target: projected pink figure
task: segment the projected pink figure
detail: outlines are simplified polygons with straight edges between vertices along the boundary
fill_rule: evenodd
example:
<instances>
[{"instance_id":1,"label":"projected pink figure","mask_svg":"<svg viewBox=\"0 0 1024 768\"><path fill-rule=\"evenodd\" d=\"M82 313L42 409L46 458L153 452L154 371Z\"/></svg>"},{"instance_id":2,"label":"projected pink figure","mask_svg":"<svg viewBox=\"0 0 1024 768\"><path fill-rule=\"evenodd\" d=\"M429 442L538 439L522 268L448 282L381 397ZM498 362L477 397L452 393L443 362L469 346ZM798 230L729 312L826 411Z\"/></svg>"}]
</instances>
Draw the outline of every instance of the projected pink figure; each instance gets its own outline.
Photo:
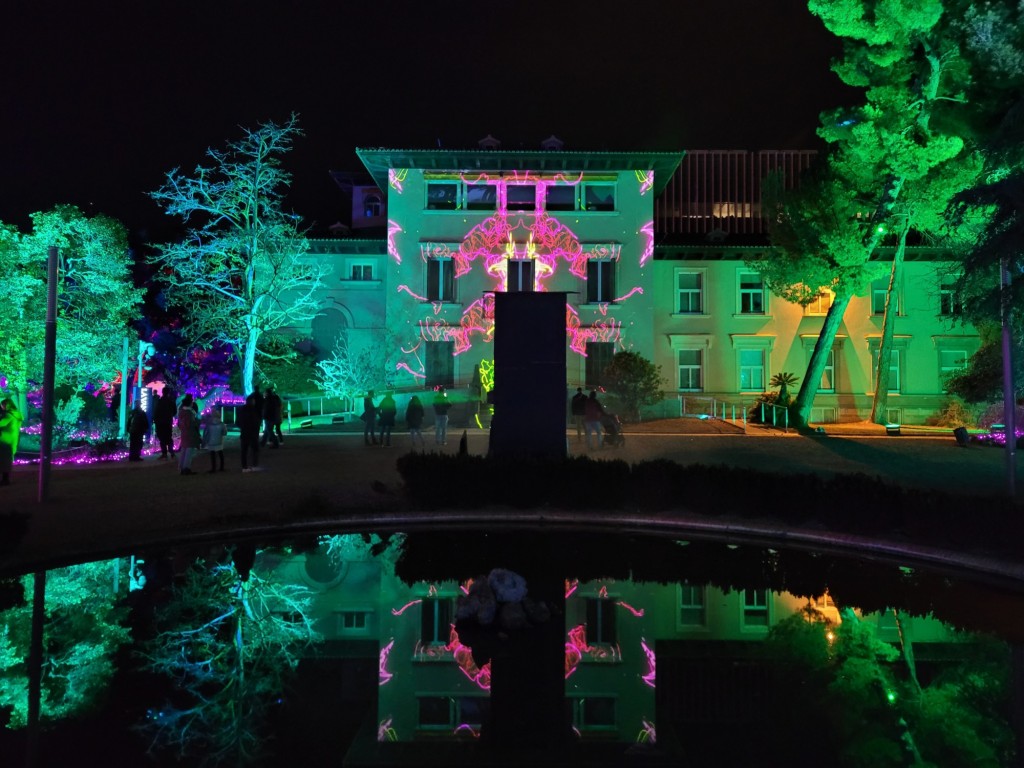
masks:
<instances>
[{"instance_id":1,"label":"projected pink figure","mask_svg":"<svg viewBox=\"0 0 1024 768\"><path fill-rule=\"evenodd\" d=\"M483 690L490 690L491 682L491 666L490 661L478 668L473 659L471 649L462 643L453 624L450 630L449 644L444 648L452 653L454 659L465 676Z\"/></svg>"},{"instance_id":2,"label":"projected pink figure","mask_svg":"<svg viewBox=\"0 0 1024 768\"><path fill-rule=\"evenodd\" d=\"M656 659L654 651L647 644L645 639L641 637L641 646L647 660L648 670L642 677L643 682L652 688L656 687Z\"/></svg>"},{"instance_id":3,"label":"projected pink figure","mask_svg":"<svg viewBox=\"0 0 1024 768\"><path fill-rule=\"evenodd\" d=\"M391 638L390 642L381 648L379 655L379 686L382 686L392 679L393 673L387 670L387 665L390 654L394 646L394 638Z\"/></svg>"}]
</instances>

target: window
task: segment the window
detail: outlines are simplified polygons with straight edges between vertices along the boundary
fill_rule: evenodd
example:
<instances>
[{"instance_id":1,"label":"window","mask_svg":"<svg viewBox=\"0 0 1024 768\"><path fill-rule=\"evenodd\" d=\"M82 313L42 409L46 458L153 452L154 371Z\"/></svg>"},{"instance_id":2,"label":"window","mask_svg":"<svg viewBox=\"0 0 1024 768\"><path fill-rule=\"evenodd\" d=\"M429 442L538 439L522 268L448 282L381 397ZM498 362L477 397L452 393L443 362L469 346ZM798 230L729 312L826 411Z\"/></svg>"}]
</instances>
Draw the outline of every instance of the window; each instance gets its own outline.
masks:
<instances>
[{"instance_id":1,"label":"window","mask_svg":"<svg viewBox=\"0 0 1024 768\"><path fill-rule=\"evenodd\" d=\"M743 612L743 627L767 627L769 623L768 590L764 589L747 589L742 592Z\"/></svg>"},{"instance_id":2,"label":"window","mask_svg":"<svg viewBox=\"0 0 1024 768\"><path fill-rule=\"evenodd\" d=\"M603 384L602 376L604 371L611 362L614 355L615 342L586 342L585 381L588 387L597 388Z\"/></svg>"},{"instance_id":3,"label":"window","mask_svg":"<svg viewBox=\"0 0 1024 768\"><path fill-rule=\"evenodd\" d=\"M427 188L427 204L426 206L428 210L456 210L459 206L459 184L456 182L428 182L426 186Z\"/></svg>"},{"instance_id":4,"label":"window","mask_svg":"<svg viewBox=\"0 0 1024 768\"><path fill-rule=\"evenodd\" d=\"M679 585L679 614L678 619L680 626L689 627L701 627L706 626L705 590L703 586L692 585L685 582Z\"/></svg>"},{"instance_id":5,"label":"window","mask_svg":"<svg viewBox=\"0 0 1024 768\"><path fill-rule=\"evenodd\" d=\"M607 730L615 727L616 721L615 708L615 698L610 696L588 696L568 698L566 703L572 706L572 725L580 731L591 730Z\"/></svg>"},{"instance_id":6,"label":"window","mask_svg":"<svg viewBox=\"0 0 1024 768\"><path fill-rule=\"evenodd\" d=\"M614 272L615 262L607 259L590 259L587 263L587 303L604 303L614 301Z\"/></svg>"},{"instance_id":7,"label":"window","mask_svg":"<svg viewBox=\"0 0 1024 768\"><path fill-rule=\"evenodd\" d=\"M939 349L939 382L943 389L943 391L947 391L947 384L948 380L951 376L967 367L968 354L966 350L954 349Z\"/></svg>"},{"instance_id":8,"label":"window","mask_svg":"<svg viewBox=\"0 0 1024 768\"><path fill-rule=\"evenodd\" d=\"M373 218L381 216L383 212L383 202L379 195L371 193L367 195L363 198L363 215L367 218Z\"/></svg>"},{"instance_id":9,"label":"window","mask_svg":"<svg viewBox=\"0 0 1024 768\"><path fill-rule=\"evenodd\" d=\"M679 349L678 354L679 380L679 389L683 391L692 391L697 392L702 391L703 374L702 376L702 349Z\"/></svg>"},{"instance_id":10,"label":"window","mask_svg":"<svg viewBox=\"0 0 1024 768\"><path fill-rule=\"evenodd\" d=\"M506 292L530 292L534 290L534 261L531 259L509 259L507 262L507 275Z\"/></svg>"},{"instance_id":11,"label":"window","mask_svg":"<svg viewBox=\"0 0 1024 768\"><path fill-rule=\"evenodd\" d=\"M820 292L812 302L805 307L805 315L812 316L821 316L826 315L832 304L834 299L834 295L832 291L825 289Z\"/></svg>"},{"instance_id":12,"label":"window","mask_svg":"<svg viewBox=\"0 0 1024 768\"><path fill-rule=\"evenodd\" d=\"M489 719L490 699L484 696L463 696L429 695L417 697L418 713L418 727L422 729L451 731L460 725L481 726Z\"/></svg>"},{"instance_id":13,"label":"window","mask_svg":"<svg viewBox=\"0 0 1024 768\"><path fill-rule=\"evenodd\" d=\"M492 184L468 184L465 189L466 201L467 210L492 211L496 210L497 197L497 187Z\"/></svg>"},{"instance_id":14,"label":"window","mask_svg":"<svg viewBox=\"0 0 1024 768\"><path fill-rule=\"evenodd\" d=\"M612 600L605 598L587 598L587 616L586 620L587 630L587 642L593 644L613 645L617 642L616 621L616 605Z\"/></svg>"},{"instance_id":15,"label":"window","mask_svg":"<svg viewBox=\"0 0 1024 768\"><path fill-rule=\"evenodd\" d=\"M340 624L342 632L357 632L367 629L369 612L365 611L353 611L347 610L340 613Z\"/></svg>"},{"instance_id":16,"label":"window","mask_svg":"<svg viewBox=\"0 0 1024 768\"><path fill-rule=\"evenodd\" d=\"M452 599L444 597L440 598L424 598L421 605L421 642L426 645L435 644L447 645L450 638L450 627L453 622L452 613Z\"/></svg>"},{"instance_id":17,"label":"window","mask_svg":"<svg viewBox=\"0 0 1024 768\"><path fill-rule=\"evenodd\" d=\"M357 281L371 281L374 279L373 272L373 263L353 262L350 266L350 280Z\"/></svg>"},{"instance_id":18,"label":"window","mask_svg":"<svg viewBox=\"0 0 1024 768\"><path fill-rule=\"evenodd\" d=\"M892 348L890 353L889 370L888 392L893 393L897 393L901 392L901 349L897 348ZM872 351L872 379L871 384L873 390L877 381L878 361L879 351L876 346Z\"/></svg>"},{"instance_id":19,"label":"window","mask_svg":"<svg viewBox=\"0 0 1024 768\"><path fill-rule=\"evenodd\" d=\"M536 209L536 186L531 184L510 184L506 186L506 196L507 210L512 211L532 211Z\"/></svg>"},{"instance_id":20,"label":"window","mask_svg":"<svg viewBox=\"0 0 1024 768\"><path fill-rule=\"evenodd\" d=\"M819 392L835 392L835 349L830 349L827 354L826 362L819 385Z\"/></svg>"},{"instance_id":21,"label":"window","mask_svg":"<svg viewBox=\"0 0 1024 768\"><path fill-rule=\"evenodd\" d=\"M454 276L452 259L443 258L428 258L427 263L427 285L426 296L429 301L454 302Z\"/></svg>"},{"instance_id":22,"label":"window","mask_svg":"<svg viewBox=\"0 0 1024 768\"><path fill-rule=\"evenodd\" d=\"M615 211L615 185L608 183L584 183L582 196L583 210L590 211Z\"/></svg>"},{"instance_id":23,"label":"window","mask_svg":"<svg viewBox=\"0 0 1024 768\"><path fill-rule=\"evenodd\" d=\"M695 271L679 270L677 274L677 287L678 297L677 312L681 314L703 314L703 272Z\"/></svg>"},{"instance_id":24,"label":"window","mask_svg":"<svg viewBox=\"0 0 1024 768\"><path fill-rule=\"evenodd\" d=\"M763 392L765 388L765 357L763 349L740 349L739 354L739 387L741 392Z\"/></svg>"},{"instance_id":25,"label":"window","mask_svg":"<svg viewBox=\"0 0 1024 768\"><path fill-rule=\"evenodd\" d=\"M889 285L889 278L873 281L871 288L871 311L872 315L884 315L886 299ZM897 315L902 315L902 310L900 296L898 290L894 289L895 308Z\"/></svg>"},{"instance_id":26,"label":"window","mask_svg":"<svg viewBox=\"0 0 1024 768\"><path fill-rule=\"evenodd\" d=\"M424 384L426 388L435 389L439 386L450 388L454 386L454 341L431 341L425 343L425 377Z\"/></svg>"},{"instance_id":27,"label":"window","mask_svg":"<svg viewBox=\"0 0 1024 768\"><path fill-rule=\"evenodd\" d=\"M763 315L765 311L765 295L763 279L758 272L739 272L739 314Z\"/></svg>"},{"instance_id":28,"label":"window","mask_svg":"<svg viewBox=\"0 0 1024 768\"><path fill-rule=\"evenodd\" d=\"M959 317L962 313L962 306L957 299L956 288L956 278L950 277L945 277L941 279L940 288L940 316L945 317Z\"/></svg>"},{"instance_id":29,"label":"window","mask_svg":"<svg viewBox=\"0 0 1024 768\"><path fill-rule=\"evenodd\" d=\"M577 190L577 186L559 185L552 184L547 186L545 194L545 209L548 211L575 211L577 202L576 197Z\"/></svg>"}]
</instances>

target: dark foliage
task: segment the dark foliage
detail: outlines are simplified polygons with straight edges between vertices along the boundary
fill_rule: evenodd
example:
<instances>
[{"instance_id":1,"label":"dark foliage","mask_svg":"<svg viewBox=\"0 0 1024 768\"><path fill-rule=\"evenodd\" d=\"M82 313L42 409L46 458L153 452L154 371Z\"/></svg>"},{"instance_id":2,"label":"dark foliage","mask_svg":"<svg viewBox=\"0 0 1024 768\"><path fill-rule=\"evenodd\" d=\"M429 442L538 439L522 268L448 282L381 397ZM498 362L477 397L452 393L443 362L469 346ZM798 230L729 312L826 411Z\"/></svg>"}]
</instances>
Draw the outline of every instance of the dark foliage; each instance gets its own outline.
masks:
<instances>
[{"instance_id":1,"label":"dark foliage","mask_svg":"<svg viewBox=\"0 0 1024 768\"><path fill-rule=\"evenodd\" d=\"M409 501L424 509L468 509L495 506L519 508L600 511L606 510L675 511L708 518L744 519L788 527L805 527L955 549L1021 557L1024 538L1024 518L1018 505L1001 497L971 498L923 489L909 490L874 477L859 474L825 477L814 474L790 474L757 471L720 465L680 465L663 459L630 466L622 461L595 461L581 456L558 461L540 458L497 460L481 457L410 453L397 459Z\"/></svg>"}]
</instances>

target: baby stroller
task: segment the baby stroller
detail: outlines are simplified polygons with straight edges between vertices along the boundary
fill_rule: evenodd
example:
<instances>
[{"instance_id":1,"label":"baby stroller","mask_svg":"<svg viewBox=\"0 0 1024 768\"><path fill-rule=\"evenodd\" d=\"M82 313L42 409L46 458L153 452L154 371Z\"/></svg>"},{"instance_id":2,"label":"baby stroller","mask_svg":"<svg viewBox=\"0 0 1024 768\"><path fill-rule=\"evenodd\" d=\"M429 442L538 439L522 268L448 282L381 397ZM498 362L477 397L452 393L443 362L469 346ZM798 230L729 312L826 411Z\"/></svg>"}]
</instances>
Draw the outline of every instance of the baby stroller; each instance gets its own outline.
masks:
<instances>
[{"instance_id":1,"label":"baby stroller","mask_svg":"<svg viewBox=\"0 0 1024 768\"><path fill-rule=\"evenodd\" d=\"M601 421L604 433L604 444L614 447L623 447L625 444L625 438L622 432L622 425L618 416L613 413L605 413L602 417Z\"/></svg>"}]
</instances>

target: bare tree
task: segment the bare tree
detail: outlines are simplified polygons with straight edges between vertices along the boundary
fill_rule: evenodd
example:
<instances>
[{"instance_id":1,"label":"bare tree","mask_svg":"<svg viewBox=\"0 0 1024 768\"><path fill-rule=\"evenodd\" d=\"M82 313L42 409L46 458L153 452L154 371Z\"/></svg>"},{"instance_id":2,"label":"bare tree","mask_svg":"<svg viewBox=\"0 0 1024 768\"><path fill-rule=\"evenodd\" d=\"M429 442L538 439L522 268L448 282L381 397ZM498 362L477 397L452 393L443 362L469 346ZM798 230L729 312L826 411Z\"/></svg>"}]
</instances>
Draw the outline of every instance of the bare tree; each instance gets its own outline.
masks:
<instances>
[{"instance_id":1,"label":"bare tree","mask_svg":"<svg viewBox=\"0 0 1024 768\"><path fill-rule=\"evenodd\" d=\"M328 269L308 253L308 242L300 228L300 218L283 210L283 197L292 177L281 166L281 156L291 149L293 138L301 135L295 113L282 125L266 122L253 129L245 129L242 139L228 143L225 150L207 149L210 166L197 166L190 177L175 169L168 173L164 185L150 195L170 215L179 216L190 226L182 242L160 246L152 261L161 268L161 275L167 284L167 299L185 313L186 334L201 343L219 342L232 347L241 367L244 392L250 393L263 334L299 324L315 316L318 306L317 294Z\"/></svg>"}]
</instances>

